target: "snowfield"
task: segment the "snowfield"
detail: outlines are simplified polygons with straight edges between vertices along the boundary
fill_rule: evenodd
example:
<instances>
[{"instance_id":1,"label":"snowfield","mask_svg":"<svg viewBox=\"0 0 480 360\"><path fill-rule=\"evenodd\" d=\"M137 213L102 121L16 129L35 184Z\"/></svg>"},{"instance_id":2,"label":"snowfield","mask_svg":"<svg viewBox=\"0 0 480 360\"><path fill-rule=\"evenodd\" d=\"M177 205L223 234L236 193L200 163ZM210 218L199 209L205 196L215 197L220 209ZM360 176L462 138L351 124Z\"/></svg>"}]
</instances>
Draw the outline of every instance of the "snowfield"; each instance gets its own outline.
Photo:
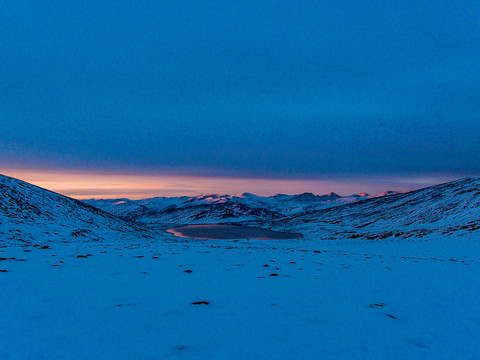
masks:
<instances>
[{"instance_id":1,"label":"snowfield","mask_svg":"<svg viewBox=\"0 0 480 360\"><path fill-rule=\"evenodd\" d=\"M402 194L367 200L362 221L349 210L352 205L300 214L278 223L270 219L262 224L304 231L304 239L274 241L246 240L211 241L177 238L165 232L154 232L140 225L130 223L78 202L10 178L0 176L0 287L0 359L385 359L480 359L480 232L476 226L479 220L478 179L425 189L432 197L414 191L411 199ZM405 231L401 236L372 237L387 230L391 215L390 231ZM358 236L340 235L342 229L355 232ZM428 222L427 209L432 215L433 222ZM381 220L370 225L374 217ZM84 236L74 234L82 229Z\"/></svg>"}]
</instances>

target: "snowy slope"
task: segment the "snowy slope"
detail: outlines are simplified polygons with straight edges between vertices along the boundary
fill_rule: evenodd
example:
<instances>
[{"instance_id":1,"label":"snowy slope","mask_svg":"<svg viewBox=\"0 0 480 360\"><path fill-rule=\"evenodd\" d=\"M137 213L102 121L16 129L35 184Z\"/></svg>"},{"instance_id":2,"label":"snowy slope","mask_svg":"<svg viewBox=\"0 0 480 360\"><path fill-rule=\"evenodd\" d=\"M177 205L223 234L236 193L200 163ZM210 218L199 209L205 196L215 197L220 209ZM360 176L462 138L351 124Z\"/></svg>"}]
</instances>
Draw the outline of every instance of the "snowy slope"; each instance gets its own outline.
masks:
<instances>
[{"instance_id":1,"label":"snowy slope","mask_svg":"<svg viewBox=\"0 0 480 360\"><path fill-rule=\"evenodd\" d=\"M73 239L98 240L107 238L128 239L136 239L145 236L152 236L152 231L136 224L124 221L96 208L83 203L77 200L66 197L7 176L0 175L0 238L3 243L10 241L30 241L41 242L69 241Z\"/></svg>"},{"instance_id":2,"label":"snowy slope","mask_svg":"<svg viewBox=\"0 0 480 360\"><path fill-rule=\"evenodd\" d=\"M464 179L406 193L390 195L361 201L341 206L306 213L284 219L280 222L268 221L262 225L278 229L287 228L294 231L313 234L323 239L336 238L355 238L382 239L390 237L408 238L413 236L420 237L433 233L447 236L453 233L467 235L476 230L480 230L480 177Z\"/></svg>"}]
</instances>

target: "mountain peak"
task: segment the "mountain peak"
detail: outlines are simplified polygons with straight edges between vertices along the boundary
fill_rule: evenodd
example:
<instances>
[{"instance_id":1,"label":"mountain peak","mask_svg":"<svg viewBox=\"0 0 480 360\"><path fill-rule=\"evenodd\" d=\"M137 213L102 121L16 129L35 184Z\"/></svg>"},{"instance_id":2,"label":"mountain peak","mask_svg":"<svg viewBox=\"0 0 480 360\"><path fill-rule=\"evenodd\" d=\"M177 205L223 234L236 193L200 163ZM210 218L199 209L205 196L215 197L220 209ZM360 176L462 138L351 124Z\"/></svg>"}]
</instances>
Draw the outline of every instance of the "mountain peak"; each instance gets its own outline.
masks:
<instances>
[{"instance_id":1,"label":"mountain peak","mask_svg":"<svg viewBox=\"0 0 480 360\"><path fill-rule=\"evenodd\" d=\"M314 200L316 197L317 196L310 192L306 192L295 196L296 199L302 201Z\"/></svg>"},{"instance_id":2,"label":"mountain peak","mask_svg":"<svg viewBox=\"0 0 480 360\"><path fill-rule=\"evenodd\" d=\"M368 197L369 195L370 194L363 192L359 192L361 193L356 194L357 196L362 197Z\"/></svg>"}]
</instances>

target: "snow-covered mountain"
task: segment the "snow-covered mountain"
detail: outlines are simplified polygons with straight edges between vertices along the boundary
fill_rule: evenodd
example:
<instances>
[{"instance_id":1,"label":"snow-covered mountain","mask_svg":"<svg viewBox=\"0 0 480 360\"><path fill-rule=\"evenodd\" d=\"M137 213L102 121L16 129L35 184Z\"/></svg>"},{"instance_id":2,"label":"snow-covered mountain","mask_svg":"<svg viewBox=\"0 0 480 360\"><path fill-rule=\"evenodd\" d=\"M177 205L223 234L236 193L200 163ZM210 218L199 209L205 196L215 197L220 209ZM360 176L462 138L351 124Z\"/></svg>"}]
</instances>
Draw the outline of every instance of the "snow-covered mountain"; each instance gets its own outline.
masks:
<instances>
[{"instance_id":1,"label":"snow-covered mountain","mask_svg":"<svg viewBox=\"0 0 480 360\"><path fill-rule=\"evenodd\" d=\"M277 229L286 229L307 234L311 234L320 239L345 238L359 238L376 239L422 237L428 234L435 234L450 235L454 233L460 235L467 235L476 230L480 230L480 177L474 177L434 186L414 191L367 199L353 203L325 209L311 211L285 218L280 221L266 221L261 225Z\"/></svg>"},{"instance_id":2,"label":"snow-covered mountain","mask_svg":"<svg viewBox=\"0 0 480 360\"><path fill-rule=\"evenodd\" d=\"M260 226L269 229L298 232L310 238L321 239L359 238L374 239L423 237L428 234L468 234L480 228L480 178L469 178L405 193L390 192L377 196L362 194L343 197L333 193L322 195L307 193L296 195L279 195L264 197L248 193L234 196L226 195L202 195L194 197L156 198L141 200L130 200L126 199L78 201L6 176L0 176L0 235L5 239L39 240L46 241L54 239L65 241L73 238L98 240L105 238L133 238L155 235L153 228L161 228L176 224L234 222Z\"/></svg>"},{"instance_id":3,"label":"snow-covered mountain","mask_svg":"<svg viewBox=\"0 0 480 360\"><path fill-rule=\"evenodd\" d=\"M280 194L269 197L258 196L250 193L244 193L239 195L221 195L217 194L201 195L193 197L176 197L170 198L162 197L140 200L119 199L97 200L84 200L85 203L99 208L123 219L140 222L155 226L162 226L174 224L197 223L230 222L235 221L276 219L295 214L337 206L369 198L367 194L342 197L334 193L323 195L315 195L311 193L305 193L297 195L290 195Z\"/></svg>"},{"instance_id":4,"label":"snow-covered mountain","mask_svg":"<svg viewBox=\"0 0 480 360\"><path fill-rule=\"evenodd\" d=\"M30 242L68 241L72 239L99 240L107 238L123 240L130 239L138 239L145 236L151 236L152 232L144 227L118 218L99 209L74 199L66 197L13 178L0 175L0 238L5 242L10 240Z\"/></svg>"},{"instance_id":5,"label":"snow-covered mountain","mask_svg":"<svg viewBox=\"0 0 480 360\"><path fill-rule=\"evenodd\" d=\"M308 194L297 197L280 195L265 200L271 209L291 211L279 219L269 214L242 223L304 233L302 239L264 241L252 239L207 241L178 238L174 241L164 241L172 236L157 231L152 239L144 239L151 231L74 200L14 179L0 176L0 278L3 294L0 298L0 317L7 326L0 327L0 359L71 359L89 359L223 359L235 356L240 359L318 359L320 354L323 359L477 359L480 319L477 294L480 287L480 178L465 179L412 192L373 198L361 194L354 202L317 210L324 200ZM161 200L181 220L182 208L190 206L193 215L201 207L214 218L225 210L222 206L237 206L240 215L266 199L242 193L243 203L216 196ZM105 201L104 206L129 211L151 211L149 201ZM160 199L151 199L153 204L160 204Z\"/></svg>"},{"instance_id":6,"label":"snow-covered mountain","mask_svg":"<svg viewBox=\"0 0 480 360\"><path fill-rule=\"evenodd\" d=\"M323 195L316 195L309 193L294 195L279 194L271 197L263 197L248 193L233 196L216 194L191 197L166 198L162 197L142 200L115 199L111 200L87 200L86 203L106 211L125 220L136 221L160 228L176 224L239 222L270 228L303 233L314 233L324 239L344 237L357 237L374 238L422 236L434 232L447 233L454 231L476 228L480 215L479 178L469 178L409 192L400 192L388 191L374 196L363 193L349 196L340 196L334 193Z\"/></svg>"}]
</instances>

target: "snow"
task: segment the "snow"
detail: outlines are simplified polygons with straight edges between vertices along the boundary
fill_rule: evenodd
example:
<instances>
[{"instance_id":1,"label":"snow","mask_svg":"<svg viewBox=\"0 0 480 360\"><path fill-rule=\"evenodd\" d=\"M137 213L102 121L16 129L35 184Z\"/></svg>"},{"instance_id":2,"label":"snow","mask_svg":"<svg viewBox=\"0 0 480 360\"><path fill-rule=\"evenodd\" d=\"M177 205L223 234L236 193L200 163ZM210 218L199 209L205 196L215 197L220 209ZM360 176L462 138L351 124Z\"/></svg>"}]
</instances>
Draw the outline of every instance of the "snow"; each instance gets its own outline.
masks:
<instances>
[{"instance_id":1,"label":"snow","mask_svg":"<svg viewBox=\"0 0 480 360\"><path fill-rule=\"evenodd\" d=\"M468 179L406 194L393 195L296 215L289 218L257 221L262 226L303 232L304 239L273 241L248 240L210 241L177 238L165 232L155 232L117 218L79 202L10 178L0 176L0 318L0 359L374 359L480 359L478 336L480 332L480 283L479 178ZM379 236L386 231L404 231L402 236ZM79 231L86 236L75 236Z\"/></svg>"},{"instance_id":2,"label":"snow","mask_svg":"<svg viewBox=\"0 0 480 360\"><path fill-rule=\"evenodd\" d=\"M144 242L134 245L111 243L75 243L54 245L49 249L27 246L9 246L1 250L0 256L21 259L0 261L0 268L9 270L0 274L2 293L0 300L0 359L155 359L159 358L226 359L478 359L478 335L480 331L480 316L478 294L480 287L480 238L470 240L464 238L430 239L419 242L398 241L378 242L353 241L349 243L288 241L176 241L172 240ZM208 301L210 305L191 305L197 301Z\"/></svg>"},{"instance_id":3,"label":"snow","mask_svg":"<svg viewBox=\"0 0 480 360\"><path fill-rule=\"evenodd\" d=\"M436 234L440 236L471 236L472 232L480 230L480 177L460 180L410 192L370 199L350 204L319 210L304 213L287 218L262 221L260 225L277 230L284 230L303 233L319 239L362 238L373 239L398 238L407 239L412 237L421 238L429 234Z\"/></svg>"},{"instance_id":4,"label":"snow","mask_svg":"<svg viewBox=\"0 0 480 360\"><path fill-rule=\"evenodd\" d=\"M90 241L99 241L106 238L116 238L127 241L147 237L151 237L155 234L149 229L141 225L119 219L109 214L75 199L69 198L10 177L0 175L0 239L4 242L36 242L40 241L51 242L69 241L78 237Z\"/></svg>"},{"instance_id":5,"label":"snow","mask_svg":"<svg viewBox=\"0 0 480 360\"><path fill-rule=\"evenodd\" d=\"M171 226L183 224L223 222L271 219L281 218L288 215L299 214L303 212L334 207L348 203L356 202L368 198L355 195L342 197L334 193L323 195L315 195L311 193L307 193L296 195L287 195L281 194L269 197L259 196L249 193L243 193L235 196L228 195L210 194L199 195L194 197L161 197L139 200L117 199L95 199L83 200L88 204L99 208L109 213L127 220L132 220L148 224L152 226L165 228Z\"/></svg>"}]
</instances>

